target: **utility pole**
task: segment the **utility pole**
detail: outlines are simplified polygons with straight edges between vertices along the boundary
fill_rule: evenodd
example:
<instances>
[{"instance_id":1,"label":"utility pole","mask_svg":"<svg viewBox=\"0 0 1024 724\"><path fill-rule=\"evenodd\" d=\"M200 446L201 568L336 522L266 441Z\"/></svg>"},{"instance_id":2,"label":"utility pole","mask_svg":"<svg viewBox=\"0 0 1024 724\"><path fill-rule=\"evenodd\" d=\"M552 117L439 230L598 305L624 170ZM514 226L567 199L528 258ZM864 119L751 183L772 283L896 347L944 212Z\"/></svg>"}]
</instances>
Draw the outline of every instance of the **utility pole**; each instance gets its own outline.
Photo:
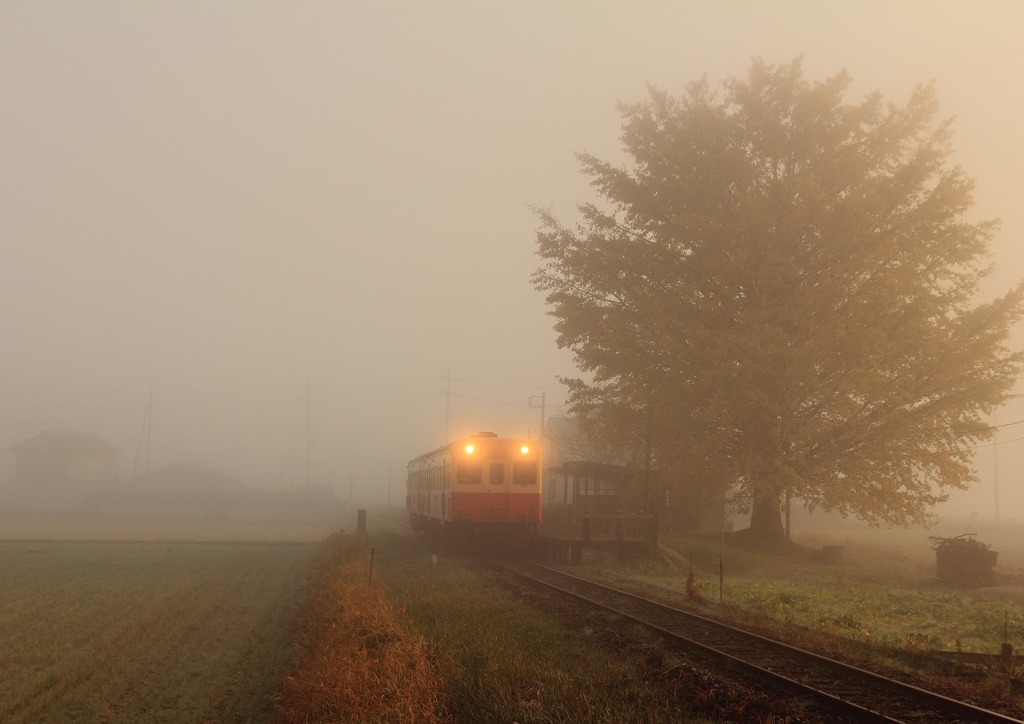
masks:
<instances>
[{"instance_id":1,"label":"utility pole","mask_svg":"<svg viewBox=\"0 0 1024 724\"><path fill-rule=\"evenodd\" d=\"M651 448L652 420L652 411L649 404L646 411L646 429L645 452L644 487L644 513L651 513L650 504L651 466L652 453Z\"/></svg>"},{"instance_id":2,"label":"utility pole","mask_svg":"<svg viewBox=\"0 0 1024 724\"><path fill-rule=\"evenodd\" d=\"M545 421L546 399L546 393L542 392L540 395L536 395L528 397L528 406L531 408L539 407L541 411L540 422L540 431L538 437L539 439L543 439L543 433ZM537 405L534 404L534 400L539 398L541 404Z\"/></svg>"},{"instance_id":3,"label":"utility pole","mask_svg":"<svg viewBox=\"0 0 1024 724\"><path fill-rule=\"evenodd\" d=\"M631 432L632 436L644 445L644 466L643 489L643 513L650 513L650 496L652 453L651 444L652 422L652 412L649 404L646 409L645 434L643 438L635 432Z\"/></svg>"},{"instance_id":4,"label":"utility pole","mask_svg":"<svg viewBox=\"0 0 1024 724\"><path fill-rule=\"evenodd\" d=\"M643 501L642 512L646 513L650 513L650 506L649 502L650 494L651 468L651 453L650 434L651 430L650 419L650 411L648 407L648 412L646 438L639 435L635 432L631 432L632 436L644 445L644 466L643 489Z\"/></svg>"},{"instance_id":5,"label":"utility pole","mask_svg":"<svg viewBox=\"0 0 1024 724\"><path fill-rule=\"evenodd\" d=\"M450 405L451 395L451 382L456 381L451 375L451 371L449 366L446 376L440 379L446 381L446 390L445 397L446 401L445 408L445 423L444 438L441 444L447 444L449 441Z\"/></svg>"},{"instance_id":6,"label":"utility pole","mask_svg":"<svg viewBox=\"0 0 1024 724\"><path fill-rule=\"evenodd\" d=\"M140 431L140 436L133 464L132 475L135 478L140 454L144 443L146 448L145 472L150 472L152 414L153 398L153 386L151 385L146 406L144 411L142 427Z\"/></svg>"},{"instance_id":7,"label":"utility pole","mask_svg":"<svg viewBox=\"0 0 1024 724\"><path fill-rule=\"evenodd\" d=\"M146 473L150 472L151 468L151 446L152 432L153 410L153 387L151 384L149 395L147 410L146 441Z\"/></svg>"},{"instance_id":8,"label":"utility pole","mask_svg":"<svg viewBox=\"0 0 1024 724\"><path fill-rule=\"evenodd\" d=\"M311 472L311 402L311 383L307 376L306 395L306 457L305 484L308 488L310 484Z\"/></svg>"},{"instance_id":9,"label":"utility pole","mask_svg":"<svg viewBox=\"0 0 1024 724\"><path fill-rule=\"evenodd\" d=\"M999 485L998 472L998 437L999 431L995 413L993 413L993 420L992 425L995 429L994 439L992 447L993 451L993 476L994 498L994 516L996 520L1000 519Z\"/></svg>"}]
</instances>

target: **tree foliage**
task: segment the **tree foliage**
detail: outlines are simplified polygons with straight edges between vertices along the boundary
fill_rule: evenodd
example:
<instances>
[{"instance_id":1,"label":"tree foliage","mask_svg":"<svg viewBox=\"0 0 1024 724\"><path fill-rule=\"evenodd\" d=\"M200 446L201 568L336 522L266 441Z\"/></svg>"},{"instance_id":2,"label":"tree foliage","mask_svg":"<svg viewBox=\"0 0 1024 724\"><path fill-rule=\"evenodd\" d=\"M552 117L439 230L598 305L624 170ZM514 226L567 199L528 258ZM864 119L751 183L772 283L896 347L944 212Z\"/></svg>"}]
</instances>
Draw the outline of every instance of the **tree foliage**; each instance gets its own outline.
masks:
<instances>
[{"instance_id":1,"label":"tree foliage","mask_svg":"<svg viewBox=\"0 0 1024 724\"><path fill-rule=\"evenodd\" d=\"M752 511L752 529L764 535L781 535L780 499L786 490L812 507L898 524L921 521L951 488L964 488L973 480L972 447L992 434L981 417L1007 399L1021 368L1021 355L1006 348L1009 331L1024 310L1024 284L995 300L978 301L995 221L971 221L973 181L951 162L951 123L937 119L938 105L933 87L919 87L903 105L886 102L878 93L847 103L850 79L845 72L817 83L805 79L799 59L779 66L754 61L746 78L732 78L716 91L705 81L693 82L680 98L652 88L646 101L622 107L624 148L633 161L623 169L583 152L580 163L602 202L582 204L578 223L568 227L542 209L534 285L546 294L560 345L572 349L586 378L569 381L570 402L576 412L613 438L650 437L659 467L698 479L728 479Z\"/></svg>"}]
</instances>

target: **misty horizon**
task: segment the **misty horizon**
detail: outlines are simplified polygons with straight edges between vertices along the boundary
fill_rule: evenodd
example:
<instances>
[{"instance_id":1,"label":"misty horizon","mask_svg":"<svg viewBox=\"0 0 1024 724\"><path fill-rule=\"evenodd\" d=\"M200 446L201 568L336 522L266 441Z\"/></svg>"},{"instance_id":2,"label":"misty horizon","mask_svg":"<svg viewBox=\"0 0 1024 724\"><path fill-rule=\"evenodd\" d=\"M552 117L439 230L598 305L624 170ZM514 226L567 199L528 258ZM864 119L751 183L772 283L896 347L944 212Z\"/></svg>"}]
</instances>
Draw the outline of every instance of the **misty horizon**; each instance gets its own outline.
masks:
<instances>
[{"instance_id":1,"label":"misty horizon","mask_svg":"<svg viewBox=\"0 0 1024 724\"><path fill-rule=\"evenodd\" d=\"M878 89L888 101L904 102L917 84L935 82L942 117L953 117L955 159L977 183L972 219L1000 218L985 295L1000 296L1024 276L1020 240L1024 234L1024 149L1018 139L1024 120L1024 57L1018 41L1024 5L1006 0L977 4L934 2L825 4L796 0L765 5L735 0L715 5L536 3L502 7L453 2L383 6L280 6L243 3L105 6L10 4L0 7L0 138L5 139L0 185L4 255L0 292L4 353L0 369L0 484L14 480L13 447L43 430L91 432L117 448L120 477L177 463L202 465L268 490L311 482L374 504L403 485L407 460L458 435L488 430L511 436L540 436L542 394L547 418L567 414L560 377L579 377L571 352L558 349L544 297L531 287L539 206L570 222L577 204L595 199L574 154L585 151L616 164L622 159L618 105L644 99L648 84L674 94L705 75L714 84L745 72L753 56L780 63L802 55L807 78L819 80L847 69L857 98ZM1024 403L1018 398L995 413L990 424L1005 426L976 456L980 484L967 493L953 492L945 515L1024 518ZM1024 347L1024 330L1017 328L1012 343Z\"/></svg>"}]
</instances>

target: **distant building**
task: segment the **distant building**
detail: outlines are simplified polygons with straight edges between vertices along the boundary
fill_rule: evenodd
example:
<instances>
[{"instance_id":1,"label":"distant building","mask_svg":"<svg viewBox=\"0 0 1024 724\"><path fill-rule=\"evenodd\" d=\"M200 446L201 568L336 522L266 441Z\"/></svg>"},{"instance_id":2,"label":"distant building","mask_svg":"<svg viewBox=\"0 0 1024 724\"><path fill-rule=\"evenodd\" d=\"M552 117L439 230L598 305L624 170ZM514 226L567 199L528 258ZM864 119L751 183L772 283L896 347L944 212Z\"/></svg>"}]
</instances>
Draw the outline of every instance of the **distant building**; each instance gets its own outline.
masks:
<instances>
[{"instance_id":1,"label":"distant building","mask_svg":"<svg viewBox=\"0 0 1024 724\"><path fill-rule=\"evenodd\" d=\"M173 463L164 467L135 477L130 484L104 491L91 501L92 508L108 515L188 519L203 518L211 520L286 520L310 522L331 520L337 513L337 502L330 488L319 486L302 486L292 491L264 490L203 465Z\"/></svg>"},{"instance_id":2,"label":"distant building","mask_svg":"<svg viewBox=\"0 0 1024 724\"><path fill-rule=\"evenodd\" d=\"M16 457L15 468L15 482L41 484L92 481L107 481L116 479L115 464L120 451L91 433L59 431L44 431L11 448Z\"/></svg>"}]
</instances>

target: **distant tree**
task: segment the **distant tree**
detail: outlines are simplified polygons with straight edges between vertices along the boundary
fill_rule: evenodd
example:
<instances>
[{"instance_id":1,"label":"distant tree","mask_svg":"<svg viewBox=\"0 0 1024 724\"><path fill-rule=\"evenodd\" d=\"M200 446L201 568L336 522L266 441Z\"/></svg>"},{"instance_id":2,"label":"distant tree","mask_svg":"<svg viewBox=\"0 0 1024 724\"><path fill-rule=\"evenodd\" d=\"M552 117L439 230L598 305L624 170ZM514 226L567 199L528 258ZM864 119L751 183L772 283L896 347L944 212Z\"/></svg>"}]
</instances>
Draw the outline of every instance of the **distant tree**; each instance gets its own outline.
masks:
<instances>
[{"instance_id":1,"label":"distant tree","mask_svg":"<svg viewBox=\"0 0 1024 724\"><path fill-rule=\"evenodd\" d=\"M782 536L781 503L786 492L816 508L898 525L924 521L933 505L973 481L972 447L992 434L982 417L1007 399L1021 369L1022 355L1006 348L1008 333L1024 310L1024 284L992 302L977 300L989 243L998 222L971 222L973 181L950 162L951 122L935 120L938 107L933 87L920 87L903 106L884 102L877 92L854 104L844 101L851 80L845 72L815 84L806 80L799 59L780 66L753 61L747 79L729 79L717 93L704 81L694 82L679 99L652 88L647 101L623 107L623 142L633 165L622 169L584 153L580 165L605 203L580 205L580 221L570 228L542 209L534 285L547 295L560 346L571 349L588 378L569 381L570 407L611 436L650 441L659 467L697 478L729 479L751 517L751 532L763 537Z\"/></svg>"}]
</instances>

